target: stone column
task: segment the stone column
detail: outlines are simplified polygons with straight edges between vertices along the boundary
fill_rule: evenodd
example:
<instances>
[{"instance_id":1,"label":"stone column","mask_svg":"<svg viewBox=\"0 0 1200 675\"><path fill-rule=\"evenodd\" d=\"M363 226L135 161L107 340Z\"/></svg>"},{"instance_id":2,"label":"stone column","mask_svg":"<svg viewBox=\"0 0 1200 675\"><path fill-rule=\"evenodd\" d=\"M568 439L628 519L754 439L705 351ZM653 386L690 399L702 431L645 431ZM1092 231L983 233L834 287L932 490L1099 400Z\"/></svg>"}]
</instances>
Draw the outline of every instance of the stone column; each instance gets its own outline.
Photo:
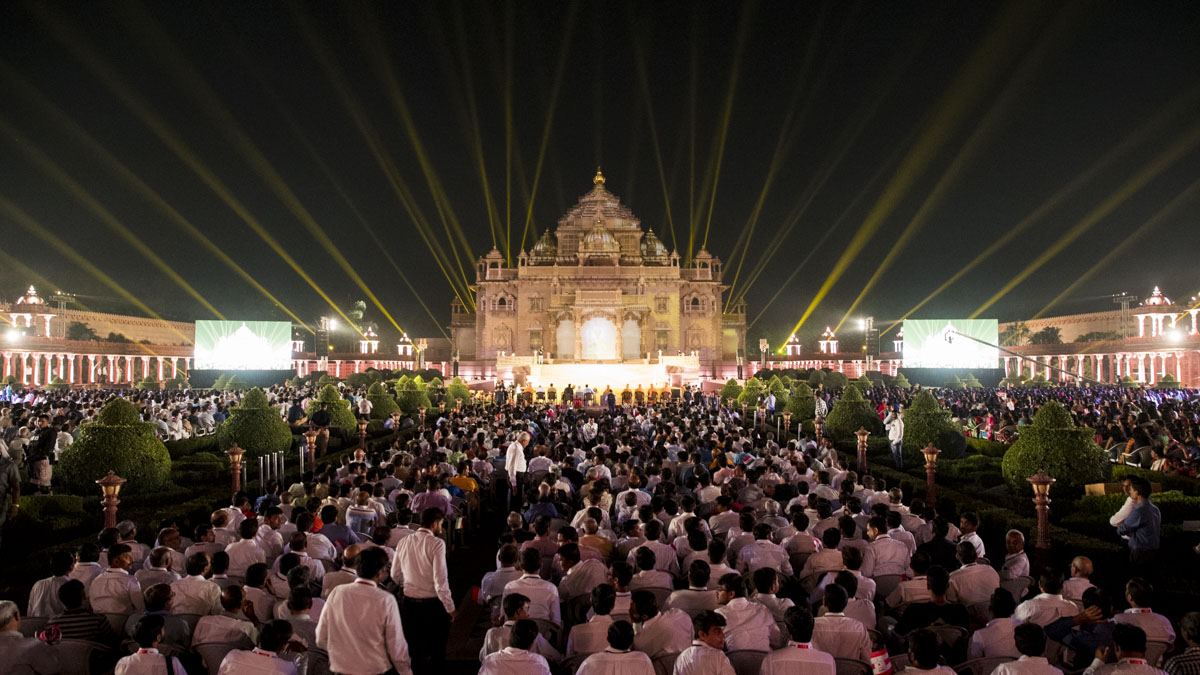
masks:
<instances>
[{"instance_id":1,"label":"stone column","mask_svg":"<svg viewBox=\"0 0 1200 675\"><path fill-rule=\"evenodd\" d=\"M149 356L141 356L142 368L142 375L143 379L148 378L150 373L149 362ZM159 379L161 382L161 377Z\"/></svg>"},{"instance_id":2,"label":"stone column","mask_svg":"<svg viewBox=\"0 0 1200 675\"><path fill-rule=\"evenodd\" d=\"M1180 350L1174 353L1176 362L1175 361L1176 369L1176 379L1180 384L1180 386L1183 386L1182 382L1182 378L1181 361L1183 354Z\"/></svg>"},{"instance_id":3,"label":"stone column","mask_svg":"<svg viewBox=\"0 0 1200 675\"><path fill-rule=\"evenodd\" d=\"M1139 382L1145 382L1145 354L1138 354L1138 373L1137 378Z\"/></svg>"},{"instance_id":4,"label":"stone column","mask_svg":"<svg viewBox=\"0 0 1200 675\"><path fill-rule=\"evenodd\" d=\"M616 322L616 358L618 362L624 362L623 347L623 326L624 322L623 318L618 315Z\"/></svg>"},{"instance_id":5,"label":"stone column","mask_svg":"<svg viewBox=\"0 0 1200 675\"><path fill-rule=\"evenodd\" d=\"M157 373L157 380L160 382L164 381L163 362L162 357L156 357Z\"/></svg>"},{"instance_id":6,"label":"stone column","mask_svg":"<svg viewBox=\"0 0 1200 675\"><path fill-rule=\"evenodd\" d=\"M577 314L574 319L575 330L574 337L574 360L578 361L583 359L582 352L581 317Z\"/></svg>"}]
</instances>

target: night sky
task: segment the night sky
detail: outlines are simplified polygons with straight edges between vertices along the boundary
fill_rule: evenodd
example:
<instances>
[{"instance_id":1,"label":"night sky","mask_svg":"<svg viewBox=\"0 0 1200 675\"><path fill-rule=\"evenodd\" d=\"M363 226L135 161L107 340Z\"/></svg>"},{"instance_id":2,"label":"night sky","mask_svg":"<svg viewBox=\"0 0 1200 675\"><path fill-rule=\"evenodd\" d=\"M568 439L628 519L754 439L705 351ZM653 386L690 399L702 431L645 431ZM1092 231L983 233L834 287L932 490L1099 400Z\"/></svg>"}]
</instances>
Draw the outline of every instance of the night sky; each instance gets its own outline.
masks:
<instances>
[{"instance_id":1,"label":"night sky","mask_svg":"<svg viewBox=\"0 0 1200 675\"><path fill-rule=\"evenodd\" d=\"M912 316L969 316L1064 236L1076 237L982 313L1001 320L1109 309L1112 292L1146 295L1155 284L1180 301L1199 291L1200 161L1200 4L1195 2L955 3L860 2L722 3L414 3L46 3L0 2L0 295L12 299L30 282L77 293L89 308L140 313L61 249L25 229L34 221L162 317L185 321L216 316L113 228L122 228L227 318L289 318L213 250L218 248L306 323L334 310L255 230L268 234L332 301L343 308L362 298L388 339L392 324L310 229L316 226L399 325L417 336L435 336L448 322L452 283L496 242L515 257L588 189L599 164L611 189L669 246L686 255L693 223L696 249L704 237L750 305L748 343L784 341L857 235L862 247L803 324L805 338L839 321L899 240L903 243L854 312L884 322L901 316L1020 223L1025 228ZM178 223L182 217L216 247L205 247Z\"/></svg>"}]
</instances>

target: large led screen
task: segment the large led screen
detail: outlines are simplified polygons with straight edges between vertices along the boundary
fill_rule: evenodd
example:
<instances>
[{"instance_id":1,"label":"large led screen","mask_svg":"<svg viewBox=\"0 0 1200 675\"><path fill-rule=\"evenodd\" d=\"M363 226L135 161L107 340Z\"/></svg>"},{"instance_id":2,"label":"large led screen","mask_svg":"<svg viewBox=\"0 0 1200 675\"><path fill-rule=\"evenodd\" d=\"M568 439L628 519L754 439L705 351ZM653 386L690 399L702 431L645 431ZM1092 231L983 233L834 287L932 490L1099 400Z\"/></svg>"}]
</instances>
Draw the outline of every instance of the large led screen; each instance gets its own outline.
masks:
<instances>
[{"instance_id":1,"label":"large led screen","mask_svg":"<svg viewBox=\"0 0 1200 675\"><path fill-rule=\"evenodd\" d=\"M216 321L203 320L195 322L195 370L288 370L291 366L292 344L290 323L275 321Z\"/></svg>"},{"instance_id":2,"label":"large led screen","mask_svg":"<svg viewBox=\"0 0 1200 675\"><path fill-rule=\"evenodd\" d=\"M998 367L999 351L994 345L998 344L998 321L994 319L938 319L934 320L904 320L903 325L903 359L905 368L962 368L993 369Z\"/></svg>"}]
</instances>

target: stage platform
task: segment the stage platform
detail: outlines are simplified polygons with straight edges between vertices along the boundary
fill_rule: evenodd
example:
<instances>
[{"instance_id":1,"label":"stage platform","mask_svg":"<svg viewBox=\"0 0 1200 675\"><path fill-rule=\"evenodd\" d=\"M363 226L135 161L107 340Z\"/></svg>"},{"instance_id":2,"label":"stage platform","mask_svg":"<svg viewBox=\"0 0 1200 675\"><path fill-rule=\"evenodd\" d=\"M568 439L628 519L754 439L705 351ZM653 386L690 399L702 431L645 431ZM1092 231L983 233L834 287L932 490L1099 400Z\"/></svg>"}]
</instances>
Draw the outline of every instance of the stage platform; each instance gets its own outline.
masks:
<instances>
[{"instance_id":1,"label":"stage platform","mask_svg":"<svg viewBox=\"0 0 1200 675\"><path fill-rule=\"evenodd\" d=\"M677 387L683 384L693 384L699 381L699 360L694 356L664 356L654 359L643 359L634 361L540 362L536 357L510 356L497 358L497 370L502 380L522 384L527 382L535 387L552 385L560 391L569 384L577 390L586 385L601 393L607 386L618 392L627 386L631 389L668 386Z\"/></svg>"}]
</instances>

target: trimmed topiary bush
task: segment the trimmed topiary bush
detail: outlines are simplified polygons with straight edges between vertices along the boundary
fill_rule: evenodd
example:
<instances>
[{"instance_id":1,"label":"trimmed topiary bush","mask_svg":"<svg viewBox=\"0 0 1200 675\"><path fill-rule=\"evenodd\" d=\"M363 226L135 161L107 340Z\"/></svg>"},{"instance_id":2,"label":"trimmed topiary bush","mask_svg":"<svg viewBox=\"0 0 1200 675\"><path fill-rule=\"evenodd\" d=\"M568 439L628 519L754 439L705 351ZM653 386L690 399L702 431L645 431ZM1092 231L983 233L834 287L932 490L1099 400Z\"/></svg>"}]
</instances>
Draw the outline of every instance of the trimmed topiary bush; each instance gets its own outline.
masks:
<instances>
[{"instance_id":1,"label":"trimmed topiary bush","mask_svg":"<svg viewBox=\"0 0 1200 675\"><path fill-rule=\"evenodd\" d=\"M891 386L906 390L911 389L911 384L903 373L898 373L892 382Z\"/></svg>"},{"instance_id":2,"label":"trimmed topiary bush","mask_svg":"<svg viewBox=\"0 0 1200 675\"><path fill-rule=\"evenodd\" d=\"M1135 388L1139 386L1137 380L1130 376L1126 375L1121 377L1120 382L1120 386L1130 388Z\"/></svg>"},{"instance_id":3,"label":"trimmed topiary bush","mask_svg":"<svg viewBox=\"0 0 1200 675\"><path fill-rule=\"evenodd\" d=\"M978 379L971 373L968 373L965 378L962 379L962 383L963 387L968 388L979 388L983 386Z\"/></svg>"},{"instance_id":4,"label":"trimmed topiary bush","mask_svg":"<svg viewBox=\"0 0 1200 675\"><path fill-rule=\"evenodd\" d=\"M361 373L351 373L345 380L347 386L357 389L367 387L372 381L370 377L367 373L363 372Z\"/></svg>"},{"instance_id":5,"label":"trimmed topiary bush","mask_svg":"<svg viewBox=\"0 0 1200 675\"><path fill-rule=\"evenodd\" d=\"M136 388L145 391L156 391L160 389L160 385L158 381L150 377L147 377L137 383Z\"/></svg>"},{"instance_id":6,"label":"trimmed topiary bush","mask_svg":"<svg viewBox=\"0 0 1200 675\"><path fill-rule=\"evenodd\" d=\"M745 381L737 400L739 405L744 403L750 408L754 408L757 406L759 399L763 394L765 389L764 383L756 377L751 377Z\"/></svg>"},{"instance_id":7,"label":"trimmed topiary bush","mask_svg":"<svg viewBox=\"0 0 1200 675\"><path fill-rule=\"evenodd\" d=\"M815 419L815 397L812 387L804 383L800 383L796 387L788 403L788 410L801 422Z\"/></svg>"},{"instance_id":8,"label":"trimmed topiary bush","mask_svg":"<svg viewBox=\"0 0 1200 675\"><path fill-rule=\"evenodd\" d=\"M873 435L880 436L884 431L882 422L855 385L847 385L826 419L826 433L836 441L856 441L855 433L863 427Z\"/></svg>"},{"instance_id":9,"label":"trimmed topiary bush","mask_svg":"<svg viewBox=\"0 0 1200 675\"><path fill-rule=\"evenodd\" d=\"M432 408L431 402L423 385L418 385L419 377L411 380L401 379L397 387L396 403L403 414L408 415L417 415L421 406Z\"/></svg>"},{"instance_id":10,"label":"trimmed topiary bush","mask_svg":"<svg viewBox=\"0 0 1200 675\"><path fill-rule=\"evenodd\" d=\"M732 405L740 396L742 392L742 388L735 379L729 379L719 392L720 401L727 405Z\"/></svg>"},{"instance_id":11,"label":"trimmed topiary bush","mask_svg":"<svg viewBox=\"0 0 1200 675\"><path fill-rule=\"evenodd\" d=\"M834 371L825 374L824 383L826 389L831 389L835 391L846 387L849 383L848 377L843 373Z\"/></svg>"},{"instance_id":12,"label":"trimmed topiary bush","mask_svg":"<svg viewBox=\"0 0 1200 675\"><path fill-rule=\"evenodd\" d=\"M813 369L808 376L808 383L814 390L824 384L825 380L825 372L819 369Z\"/></svg>"},{"instance_id":13,"label":"trimmed topiary bush","mask_svg":"<svg viewBox=\"0 0 1200 675\"><path fill-rule=\"evenodd\" d=\"M1156 385L1157 389L1177 389L1181 386L1179 382L1173 375L1168 373L1161 377Z\"/></svg>"},{"instance_id":14,"label":"trimmed topiary bush","mask_svg":"<svg viewBox=\"0 0 1200 675\"><path fill-rule=\"evenodd\" d=\"M368 389L367 396L368 400L372 403L370 418L374 420L386 420L395 411L400 409L393 397L387 393L386 388L379 382L372 383Z\"/></svg>"},{"instance_id":15,"label":"trimmed topiary bush","mask_svg":"<svg viewBox=\"0 0 1200 675\"><path fill-rule=\"evenodd\" d=\"M903 413L905 462L914 462L918 465L923 464L922 449L932 442L936 448L942 451L941 457L948 459L959 459L965 455L966 443L960 428L951 421L951 414L941 406L931 393L922 390Z\"/></svg>"},{"instance_id":16,"label":"trimmed topiary bush","mask_svg":"<svg viewBox=\"0 0 1200 675\"><path fill-rule=\"evenodd\" d=\"M47 386L48 389L58 391L63 391L69 389L70 385L58 376L54 376Z\"/></svg>"},{"instance_id":17,"label":"trimmed topiary bush","mask_svg":"<svg viewBox=\"0 0 1200 675\"><path fill-rule=\"evenodd\" d=\"M1002 468L1005 479L1020 494L1031 494L1031 487L1027 479L1040 468L1057 480L1056 489L1078 490L1085 484L1106 481L1111 471L1106 454L1094 441L1094 432L1090 428L1076 426L1070 412L1061 404L1054 400L1044 404L1035 414L1032 425L1023 428L1018 439L1004 455Z\"/></svg>"},{"instance_id":18,"label":"trimmed topiary bush","mask_svg":"<svg viewBox=\"0 0 1200 675\"><path fill-rule=\"evenodd\" d=\"M171 458L164 444L155 435L155 425L140 421L139 412L133 404L121 398L112 398L100 411L95 422L82 425L79 438L60 456L58 471L64 487L73 494L92 495L98 491L95 481L103 477L111 470L128 481L127 488L132 491L161 489L168 481L171 468Z\"/></svg>"},{"instance_id":19,"label":"trimmed topiary bush","mask_svg":"<svg viewBox=\"0 0 1200 675\"><path fill-rule=\"evenodd\" d=\"M864 374L854 380L855 384L862 390L867 390L874 386L874 382L864 373Z\"/></svg>"},{"instance_id":20,"label":"trimmed topiary bush","mask_svg":"<svg viewBox=\"0 0 1200 675\"><path fill-rule=\"evenodd\" d=\"M469 388L459 377L455 377L446 389L447 406L454 406L456 401L460 399L464 401L464 406L470 399L470 392Z\"/></svg>"},{"instance_id":21,"label":"trimmed topiary bush","mask_svg":"<svg viewBox=\"0 0 1200 675\"><path fill-rule=\"evenodd\" d=\"M229 417L218 427L217 434L220 451L226 451L235 443L244 450L246 459L252 459L262 455L289 450L292 443L292 434L288 425L269 404L266 396L261 389L256 387L247 392L239 406L231 407Z\"/></svg>"},{"instance_id":22,"label":"trimmed topiary bush","mask_svg":"<svg viewBox=\"0 0 1200 675\"><path fill-rule=\"evenodd\" d=\"M328 403L332 419L331 427L341 427L347 434L357 434L357 421L354 414L350 408L350 402L343 398L335 385L327 384L321 388L316 400L310 406L307 413L310 420L313 414L319 410L321 403Z\"/></svg>"}]
</instances>

